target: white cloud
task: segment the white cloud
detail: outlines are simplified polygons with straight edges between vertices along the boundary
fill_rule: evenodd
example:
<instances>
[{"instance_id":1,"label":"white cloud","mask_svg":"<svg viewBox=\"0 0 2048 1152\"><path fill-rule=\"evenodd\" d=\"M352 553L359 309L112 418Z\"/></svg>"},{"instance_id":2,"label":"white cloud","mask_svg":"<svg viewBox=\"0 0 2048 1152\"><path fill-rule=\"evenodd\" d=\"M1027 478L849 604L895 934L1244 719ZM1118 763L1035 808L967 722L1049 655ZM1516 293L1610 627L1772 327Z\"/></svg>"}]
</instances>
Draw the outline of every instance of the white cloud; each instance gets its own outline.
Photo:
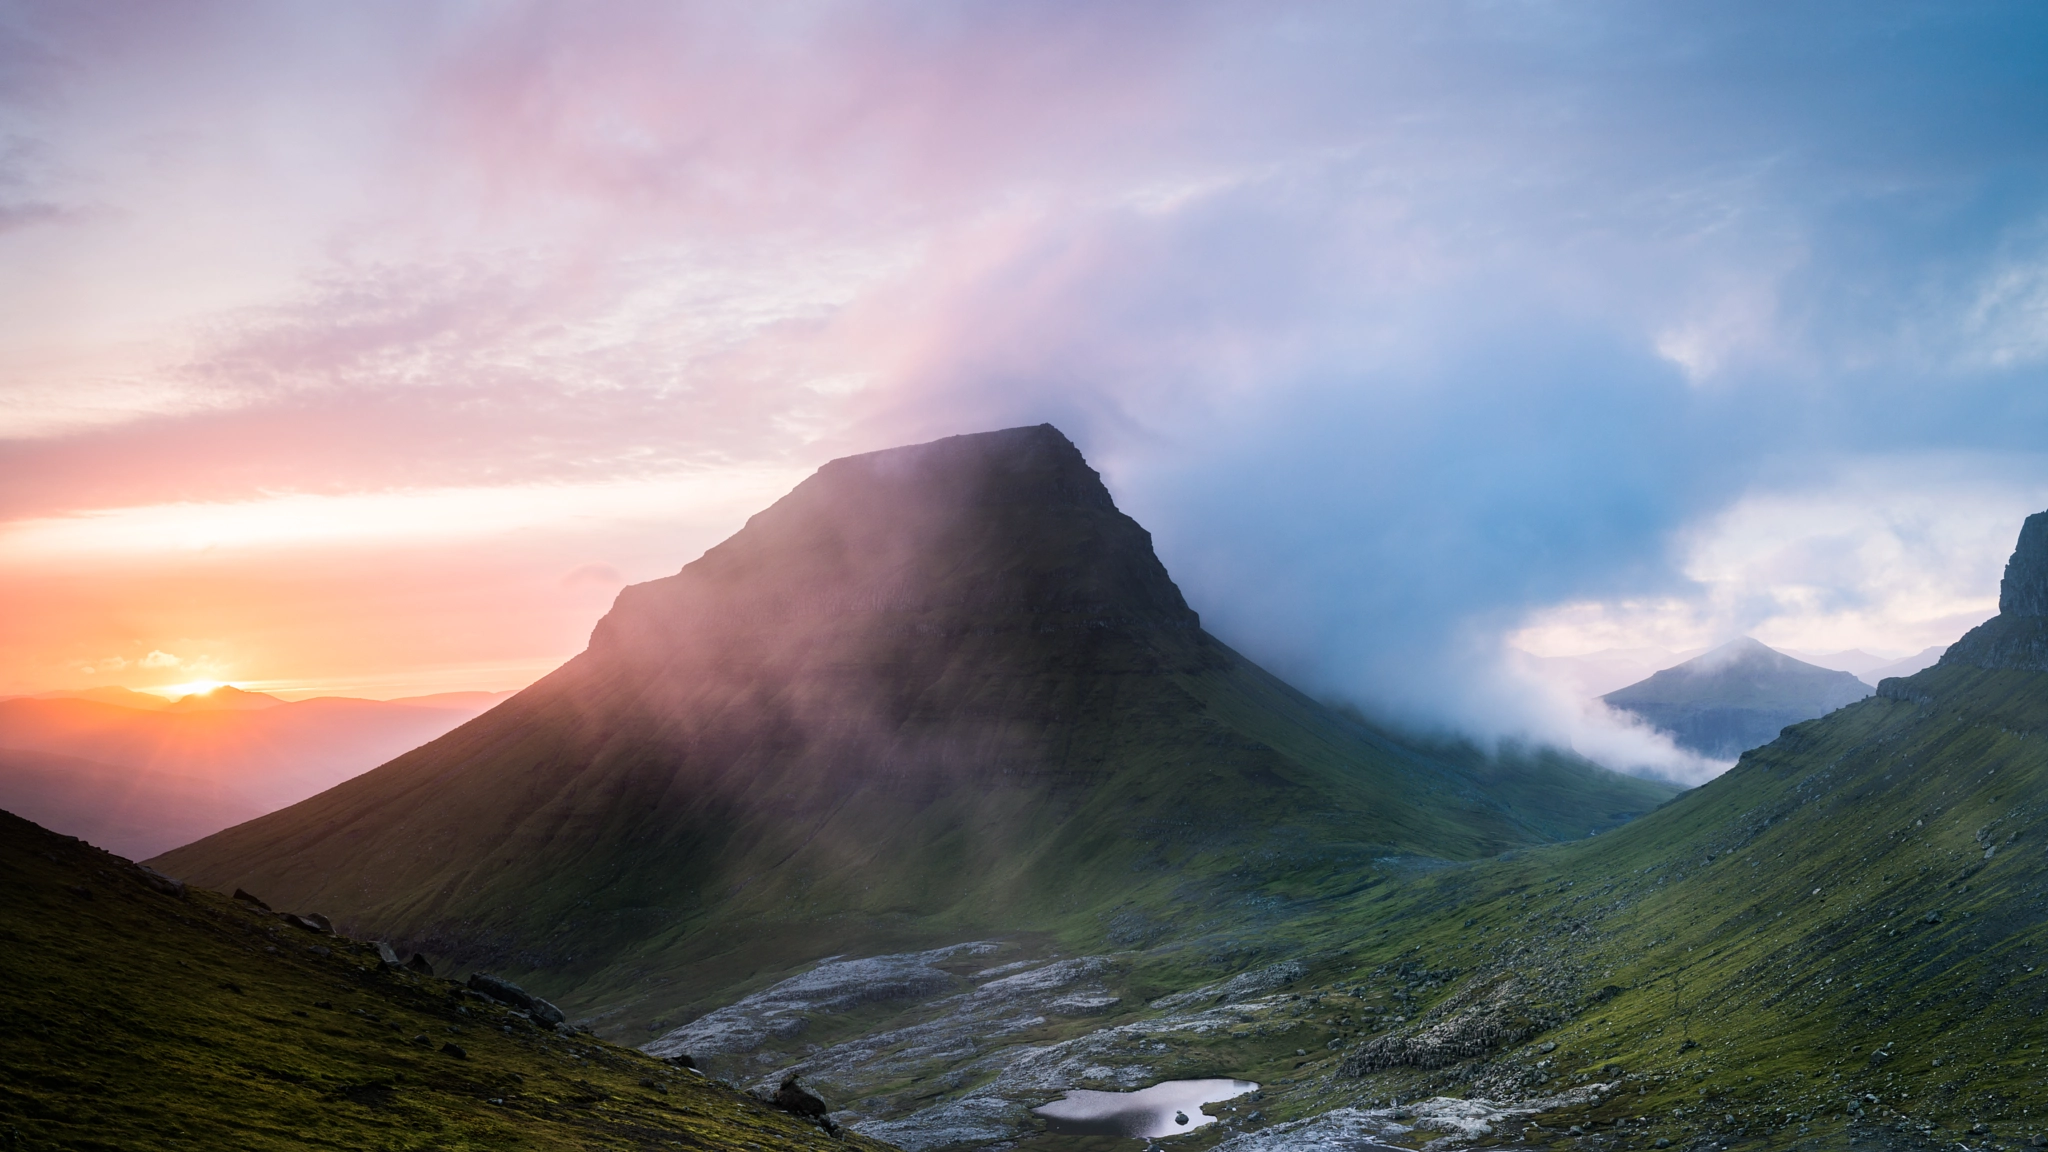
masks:
<instances>
[{"instance_id":1,"label":"white cloud","mask_svg":"<svg viewBox=\"0 0 2048 1152\"><path fill-rule=\"evenodd\" d=\"M1822 651L1856 648L1905 654L1948 642L1995 612L2000 574L2025 516L2048 505L2048 477L2037 459L1921 455L1862 459L1836 465L1818 482L1790 490L1753 492L1682 533L1677 543L1692 590L1654 597L1585 600L1548 606L1530 614L1507 638L1512 646L1542 657L1631 647L1698 648L1747 634L1777 647Z\"/></svg>"}]
</instances>

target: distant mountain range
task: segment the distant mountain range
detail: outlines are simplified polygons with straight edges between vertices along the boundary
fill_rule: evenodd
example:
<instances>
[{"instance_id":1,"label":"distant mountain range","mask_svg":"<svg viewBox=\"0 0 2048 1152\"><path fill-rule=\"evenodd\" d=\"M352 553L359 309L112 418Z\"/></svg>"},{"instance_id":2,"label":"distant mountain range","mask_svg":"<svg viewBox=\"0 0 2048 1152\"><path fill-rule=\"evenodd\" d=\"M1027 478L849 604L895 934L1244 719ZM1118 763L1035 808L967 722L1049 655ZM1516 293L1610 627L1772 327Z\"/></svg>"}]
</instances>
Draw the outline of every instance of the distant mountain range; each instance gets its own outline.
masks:
<instances>
[{"instance_id":1,"label":"distant mountain range","mask_svg":"<svg viewBox=\"0 0 2048 1152\"><path fill-rule=\"evenodd\" d=\"M1139 943L1269 914L1264 910L1344 889L1376 857L1466 859L1610 828L1663 802L1675 791L1551 751L1503 756L1428 749L1335 713L1284 684L1203 631L1138 525L1118 510L1097 475L1058 430L1039 425L835 460L677 575L625 589L580 656L493 711L427 746L311 799L158 857L157 867L206 885L244 888L463 965L502 966L620 1031L719 1004L732 988L828 954L1023 931Z\"/></svg>"},{"instance_id":2,"label":"distant mountain range","mask_svg":"<svg viewBox=\"0 0 2048 1152\"><path fill-rule=\"evenodd\" d=\"M1600 698L1611 708L1635 715L1671 737L1678 746L1716 759L1732 759L1747 750L1771 742L1784 727L1819 716L1872 694L1870 686L1847 672L1821 668L1795 659L1750 638L1743 637Z\"/></svg>"},{"instance_id":3,"label":"distant mountain range","mask_svg":"<svg viewBox=\"0 0 2048 1152\"><path fill-rule=\"evenodd\" d=\"M118 687L0 700L0 808L130 857L147 857L305 798L439 736L482 712L508 694L457 693L388 701L321 698L292 702L227 686L174 701Z\"/></svg>"},{"instance_id":4,"label":"distant mountain range","mask_svg":"<svg viewBox=\"0 0 2048 1152\"><path fill-rule=\"evenodd\" d=\"M1572 699L1593 699L1640 681L1705 653L1707 649L1672 650L1658 647L1610 648L1581 655L1540 657L1519 652L1516 659L1538 678L1560 685ZM1938 662L1946 646L1932 646L1914 655L1896 659L1856 650L1813 652L1791 649L1777 649L1786 655L1820 668L1847 671L1874 688L1887 677L1910 675Z\"/></svg>"}]
</instances>

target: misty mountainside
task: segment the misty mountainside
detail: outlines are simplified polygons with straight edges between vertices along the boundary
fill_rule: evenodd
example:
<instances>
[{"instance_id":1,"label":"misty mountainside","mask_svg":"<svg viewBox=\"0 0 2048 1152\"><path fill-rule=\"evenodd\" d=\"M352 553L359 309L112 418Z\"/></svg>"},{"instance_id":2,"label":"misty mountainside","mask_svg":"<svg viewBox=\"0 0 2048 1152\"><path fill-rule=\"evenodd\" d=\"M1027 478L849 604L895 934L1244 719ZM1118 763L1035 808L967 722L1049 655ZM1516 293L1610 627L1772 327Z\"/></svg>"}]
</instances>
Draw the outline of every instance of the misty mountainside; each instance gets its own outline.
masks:
<instances>
[{"instance_id":1,"label":"misty mountainside","mask_svg":"<svg viewBox=\"0 0 2048 1152\"><path fill-rule=\"evenodd\" d=\"M483 717L326 793L161 856L155 866L204 886L245 889L459 965L507 969L615 1036L648 1036L825 956L936 947L993 934L1131 947L1215 923L1263 920L1348 888L1375 858L1469 859L1613 827L1663 802L1675 791L1551 751L1497 758L1427 751L1308 699L1207 634L1154 554L1148 533L1117 509L1096 473L1058 430L1038 425L834 460L677 575L624 589L580 656Z\"/></svg>"},{"instance_id":2,"label":"misty mountainside","mask_svg":"<svg viewBox=\"0 0 2048 1152\"><path fill-rule=\"evenodd\" d=\"M1643 817L1600 835L1447 865L1377 858L1358 867L1349 890L1260 925L1217 923L1191 938L1056 954L1015 942L972 940L922 952L835 957L667 1032L649 1050L690 1053L733 1079L760 1087L793 1070L843 1106L845 1123L916 1152L996 1146L1055 1149L1028 1109L1067 1088L1126 1090L1169 1077L1241 1076L1261 1083L1261 1093L1175 1146L1251 1152L1428 1146L1568 1149L1899 1150L2036 1148L2048 1142L2048 670L2043 668L2048 606L2023 592L2048 566L2041 555L2008 570L2003 612L1952 646L1942 662L1747 751L1730 771ZM2017 562L2048 526L2046 514L2029 520Z\"/></svg>"},{"instance_id":3,"label":"misty mountainside","mask_svg":"<svg viewBox=\"0 0 2048 1152\"><path fill-rule=\"evenodd\" d=\"M812 1124L653 1057L536 1020L450 981L384 961L375 946L144 870L122 858L0 811L0 870L8 895L0 904L0 998L10 1025L0 1032L0 1146L19 1149L343 1150L412 1148L638 1150L654 1147L882 1150L858 1135L830 1136Z\"/></svg>"},{"instance_id":4,"label":"misty mountainside","mask_svg":"<svg viewBox=\"0 0 2048 1152\"><path fill-rule=\"evenodd\" d=\"M1945 653L1947 646L1939 645L1929 647L1916 654L1856 674L1865 682L1876 688L1886 678L1909 676L1937 663Z\"/></svg>"},{"instance_id":5,"label":"misty mountainside","mask_svg":"<svg viewBox=\"0 0 2048 1152\"><path fill-rule=\"evenodd\" d=\"M1785 726L1811 719L1870 695L1871 687L1848 672L1822 668L1797 660L1745 636L1599 698L1610 707L1635 715L1672 738L1678 746L1705 756L1726 760L1773 740Z\"/></svg>"},{"instance_id":6,"label":"misty mountainside","mask_svg":"<svg viewBox=\"0 0 2048 1152\"><path fill-rule=\"evenodd\" d=\"M294 702L226 686L173 701L114 687L0 700L0 808L131 857L150 856L306 798L451 730L484 710L494 698L470 693L392 701L324 697Z\"/></svg>"}]
</instances>

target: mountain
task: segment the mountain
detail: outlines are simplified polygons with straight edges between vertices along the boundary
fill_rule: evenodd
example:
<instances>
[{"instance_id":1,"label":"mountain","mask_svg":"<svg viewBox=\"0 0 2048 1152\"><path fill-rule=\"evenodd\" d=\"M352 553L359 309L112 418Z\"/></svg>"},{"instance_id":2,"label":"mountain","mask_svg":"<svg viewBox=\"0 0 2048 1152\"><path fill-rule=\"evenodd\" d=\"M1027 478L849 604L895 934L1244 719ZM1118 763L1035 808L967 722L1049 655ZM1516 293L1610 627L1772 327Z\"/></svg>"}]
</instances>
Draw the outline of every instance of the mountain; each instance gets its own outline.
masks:
<instances>
[{"instance_id":1,"label":"mountain","mask_svg":"<svg viewBox=\"0 0 2048 1152\"><path fill-rule=\"evenodd\" d=\"M161 696L117 686L102 686L90 688L54 691L36 694L25 698L44 699L81 699L144 710L158 710L168 707L171 701ZM25 697L6 697L1 699L17 699Z\"/></svg>"},{"instance_id":2,"label":"mountain","mask_svg":"<svg viewBox=\"0 0 2048 1152\"><path fill-rule=\"evenodd\" d=\"M1633 714L1671 736L1679 746L1712 758L1731 759L1745 750L1767 743L1788 725L1819 716L1870 694L1870 687L1851 674L1803 663L1745 636L1601 698L1610 707Z\"/></svg>"},{"instance_id":3,"label":"mountain","mask_svg":"<svg viewBox=\"0 0 2048 1152\"><path fill-rule=\"evenodd\" d=\"M1895 658L1874 654L1858 649L1823 652L1812 652L1794 649L1782 649L1782 654L1822 668L1848 672L1861 678L1865 677L1873 670L1895 662Z\"/></svg>"},{"instance_id":4,"label":"mountain","mask_svg":"<svg viewBox=\"0 0 2048 1152\"><path fill-rule=\"evenodd\" d=\"M1048 933L1060 940L1154 940L1344 891L1376 857L1466 858L1613 827L1673 793L1557 753L1507 761L1439 756L1313 702L1207 634L1154 554L1148 533L1118 510L1096 473L1058 430L1039 425L834 460L677 575L624 589L580 656L479 719L329 792L159 857L157 867L213 888L245 887L460 964L506 967L567 1004L597 1011L615 1036L704 1009L823 955L953 943L984 933ZM1524 808L1501 798L1538 773L1545 803Z\"/></svg>"},{"instance_id":5,"label":"mountain","mask_svg":"<svg viewBox=\"0 0 2048 1152\"><path fill-rule=\"evenodd\" d=\"M0 811L0 870L8 889L0 911L0 993L10 1026L0 1032L0 1146L24 1149L231 1149L500 1148L641 1150L652 1147L882 1150L886 1147L853 1134L838 1136L681 1068L575 1031L543 1030L528 1017L447 980L383 962L374 946L292 922L248 903L176 884L112 855Z\"/></svg>"},{"instance_id":6,"label":"mountain","mask_svg":"<svg viewBox=\"0 0 2048 1152\"><path fill-rule=\"evenodd\" d=\"M406 703L329 698L287 703L253 692L214 701L136 708L104 702L96 697L21 697L0 701L0 806L132 857L153 855L307 797L449 731L483 710L473 701L466 707L421 707Z\"/></svg>"},{"instance_id":7,"label":"mountain","mask_svg":"<svg viewBox=\"0 0 2048 1152\"><path fill-rule=\"evenodd\" d=\"M0 806L35 822L123 852L153 854L263 814L265 808L237 794L219 780L28 750L0 748Z\"/></svg>"},{"instance_id":8,"label":"mountain","mask_svg":"<svg viewBox=\"0 0 2048 1152\"><path fill-rule=\"evenodd\" d=\"M1887 678L1909 676L1937 663L1947 650L1947 646L1931 646L1914 655L1858 673L1858 677L1874 687Z\"/></svg>"},{"instance_id":9,"label":"mountain","mask_svg":"<svg viewBox=\"0 0 2048 1152\"><path fill-rule=\"evenodd\" d=\"M286 701L268 694L243 690L230 685L221 685L203 692L189 694L175 700L166 706L166 710L182 712L213 711L257 711L285 705Z\"/></svg>"},{"instance_id":10,"label":"mountain","mask_svg":"<svg viewBox=\"0 0 2048 1152\"><path fill-rule=\"evenodd\" d=\"M1196 939L1078 952L971 942L917 953L831 958L666 1033L651 1049L700 1053L718 1069L761 1085L791 1071L848 1103L848 1124L918 1152L1008 1144L1049 1148L1029 1110L1065 1089L1126 1090L1166 1078L1243 1077L1261 1085L1254 1099L1210 1108L1218 1123L1190 1141L1227 1152L1416 1147L1904 1152L2048 1147L2048 852L2048 597L2028 594L2048 576L2048 512L2027 521L1997 616L1953 645L1940 663L1816 719L1793 724L1712 781L1601 835L1452 864L1378 858L1356 869L1350 888L1254 925L1219 925Z\"/></svg>"}]
</instances>

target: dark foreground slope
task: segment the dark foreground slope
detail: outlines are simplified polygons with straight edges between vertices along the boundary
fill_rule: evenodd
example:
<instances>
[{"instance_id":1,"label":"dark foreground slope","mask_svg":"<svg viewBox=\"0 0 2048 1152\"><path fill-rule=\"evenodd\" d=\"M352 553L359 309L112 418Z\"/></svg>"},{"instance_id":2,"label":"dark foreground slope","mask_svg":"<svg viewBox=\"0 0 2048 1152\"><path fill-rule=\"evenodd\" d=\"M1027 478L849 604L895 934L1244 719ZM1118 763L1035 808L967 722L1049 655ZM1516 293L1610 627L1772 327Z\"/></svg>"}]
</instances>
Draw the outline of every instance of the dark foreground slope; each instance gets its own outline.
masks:
<instances>
[{"instance_id":1,"label":"dark foreground slope","mask_svg":"<svg viewBox=\"0 0 2048 1152\"><path fill-rule=\"evenodd\" d=\"M1611 707L1634 714L1671 737L1679 746L1709 757L1730 759L1773 740L1784 727L1825 714L1870 695L1870 687L1849 673L1803 663L1746 636L1600 698Z\"/></svg>"},{"instance_id":2,"label":"dark foreground slope","mask_svg":"<svg viewBox=\"0 0 2048 1152\"><path fill-rule=\"evenodd\" d=\"M858 1137L842 1139L688 1072L587 1036L550 1034L448 982L384 965L367 945L291 926L279 917L200 889L177 891L127 861L0 811L0 1009L0 1147L12 1149L564 1149L885 1147Z\"/></svg>"},{"instance_id":3,"label":"dark foreground slope","mask_svg":"<svg viewBox=\"0 0 2048 1152\"><path fill-rule=\"evenodd\" d=\"M1372 858L1399 854L1468 859L1608 826L1655 806L1670 790L1555 757L1537 765L1569 799L1525 812L1501 801L1489 766L1438 759L1312 702L1207 635L1154 555L1148 534L1120 511L1076 449L1050 425L972 436L834 461L676 576L625 589L581 656L476 722L323 795L160 857L163 870L219 889L241 885L462 963L509 967L581 1010L621 1009L601 1026L617 1029L724 1002L724 991L817 957L1028 931L1148 938L1182 924L1280 903Z\"/></svg>"}]
</instances>

